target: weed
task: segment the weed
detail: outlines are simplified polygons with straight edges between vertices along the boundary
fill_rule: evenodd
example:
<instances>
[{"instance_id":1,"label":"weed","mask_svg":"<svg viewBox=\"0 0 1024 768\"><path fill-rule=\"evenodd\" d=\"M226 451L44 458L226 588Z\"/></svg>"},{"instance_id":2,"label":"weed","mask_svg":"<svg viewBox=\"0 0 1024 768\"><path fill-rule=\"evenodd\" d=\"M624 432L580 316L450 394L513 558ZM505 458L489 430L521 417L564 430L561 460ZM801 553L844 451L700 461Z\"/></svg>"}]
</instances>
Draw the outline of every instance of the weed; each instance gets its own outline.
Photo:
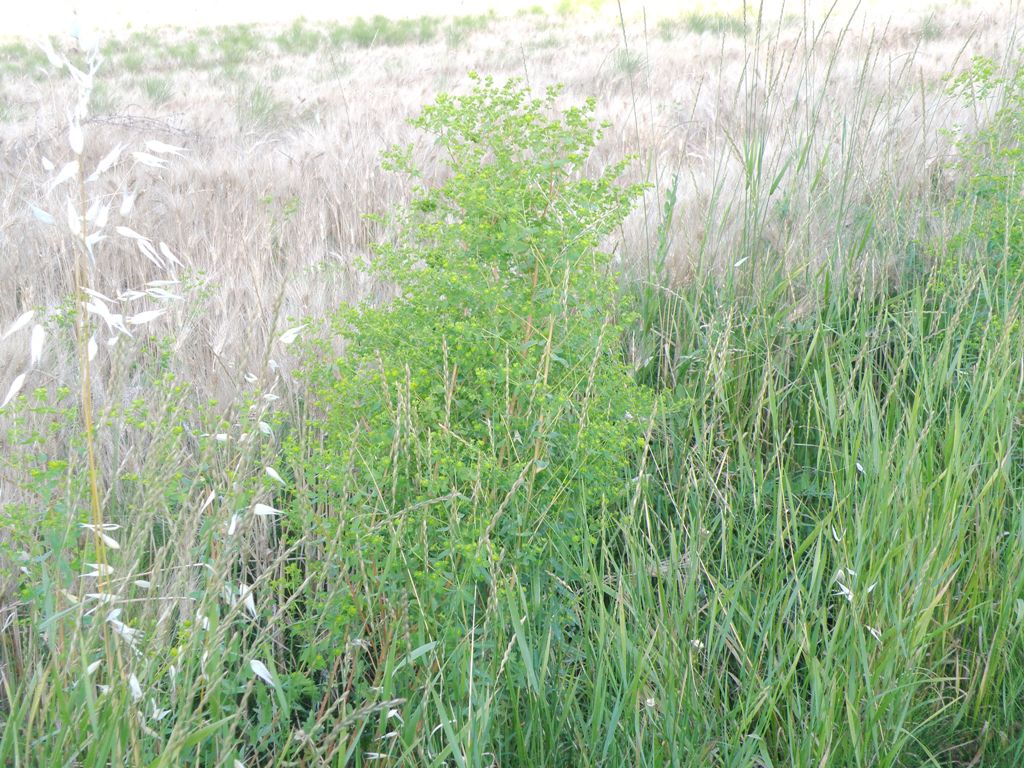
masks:
<instances>
[{"instance_id":1,"label":"weed","mask_svg":"<svg viewBox=\"0 0 1024 768\"><path fill-rule=\"evenodd\" d=\"M262 49L263 41L251 26L246 25L222 28L216 38L216 50L219 56L219 62L224 66L228 67L241 65Z\"/></svg>"},{"instance_id":2,"label":"weed","mask_svg":"<svg viewBox=\"0 0 1024 768\"><path fill-rule=\"evenodd\" d=\"M743 36L747 30L747 25L743 18L733 15L718 13L705 13L693 12L682 16L682 25L686 30L699 34L710 33L720 35L728 35Z\"/></svg>"},{"instance_id":3,"label":"weed","mask_svg":"<svg viewBox=\"0 0 1024 768\"><path fill-rule=\"evenodd\" d=\"M202 50L198 41L194 40L184 40L167 45L165 50L174 67L189 68L196 68L200 65L202 58Z\"/></svg>"},{"instance_id":4,"label":"weed","mask_svg":"<svg viewBox=\"0 0 1024 768\"><path fill-rule=\"evenodd\" d=\"M20 42L12 42L0 46L0 71L14 72L16 73L25 72L37 77L41 70L45 72L47 61L45 54L39 49Z\"/></svg>"},{"instance_id":5,"label":"weed","mask_svg":"<svg viewBox=\"0 0 1024 768\"><path fill-rule=\"evenodd\" d=\"M536 51L549 50L557 47L561 44L561 40L557 35L551 34L539 36L532 39L526 44L525 49L532 51Z\"/></svg>"},{"instance_id":6,"label":"weed","mask_svg":"<svg viewBox=\"0 0 1024 768\"><path fill-rule=\"evenodd\" d=\"M128 73L136 74L142 71L146 65L147 61L145 53L134 48L128 48L120 57L118 63L121 69Z\"/></svg>"},{"instance_id":7,"label":"weed","mask_svg":"<svg viewBox=\"0 0 1024 768\"><path fill-rule=\"evenodd\" d=\"M922 40L927 41L932 41L940 39L943 35L943 27L941 22L934 13L926 16L919 25L919 35Z\"/></svg>"},{"instance_id":8,"label":"weed","mask_svg":"<svg viewBox=\"0 0 1024 768\"><path fill-rule=\"evenodd\" d=\"M696 34L709 34L743 36L747 30L747 25L742 17L721 13L690 12L679 17L659 19L655 28L658 36L667 41L673 39L681 29Z\"/></svg>"},{"instance_id":9,"label":"weed","mask_svg":"<svg viewBox=\"0 0 1024 768\"><path fill-rule=\"evenodd\" d=\"M92 90L90 94L89 108L90 113L98 115L103 114L108 114L116 111L120 103L117 94L105 83L97 83Z\"/></svg>"},{"instance_id":10,"label":"weed","mask_svg":"<svg viewBox=\"0 0 1024 768\"><path fill-rule=\"evenodd\" d=\"M280 126L287 110L287 105L278 100L269 86L259 83L255 83L248 86L243 86L237 94L236 111L239 123L244 129L261 130L267 130Z\"/></svg>"},{"instance_id":11,"label":"weed","mask_svg":"<svg viewBox=\"0 0 1024 768\"><path fill-rule=\"evenodd\" d=\"M109 61L123 54L126 47L124 41L115 37L110 37L103 41L100 52L104 58Z\"/></svg>"},{"instance_id":12,"label":"weed","mask_svg":"<svg viewBox=\"0 0 1024 768\"><path fill-rule=\"evenodd\" d=\"M597 11L609 1L607 0L560 0L555 10L560 16L567 17L583 12L593 12Z\"/></svg>"},{"instance_id":13,"label":"weed","mask_svg":"<svg viewBox=\"0 0 1024 768\"><path fill-rule=\"evenodd\" d=\"M161 106L169 101L173 98L173 88L171 83L168 79L160 77L148 77L143 82L143 89L147 97L154 106Z\"/></svg>"},{"instance_id":14,"label":"weed","mask_svg":"<svg viewBox=\"0 0 1024 768\"><path fill-rule=\"evenodd\" d=\"M633 78L640 74L646 66L646 62L644 56L637 52L624 49L617 49L613 59L613 65L616 72L623 77Z\"/></svg>"},{"instance_id":15,"label":"weed","mask_svg":"<svg viewBox=\"0 0 1024 768\"><path fill-rule=\"evenodd\" d=\"M274 41L282 52L307 56L316 51L322 42L322 36L320 32L307 26L302 19L298 19L290 26L287 31L275 37Z\"/></svg>"},{"instance_id":16,"label":"weed","mask_svg":"<svg viewBox=\"0 0 1024 768\"><path fill-rule=\"evenodd\" d=\"M436 38L440 24L440 18L424 16L417 19L406 19L394 20L381 16L376 16L368 20L359 17L349 26L334 26L328 36L333 46L349 44L362 48L378 45L394 46L428 42Z\"/></svg>"},{"instance_id":17,"label":"weed","mask_svg":"<svg viewBox=\"0 0 1024 768\"><path fill-rule=\"evenodd\" d=\"M458 16L451 19L445 31L445 38L448 46L453 48L458 46L471 35L485 30L496 19L492 11L491 13L472 16Z\"/></svg>"}]
</instances>

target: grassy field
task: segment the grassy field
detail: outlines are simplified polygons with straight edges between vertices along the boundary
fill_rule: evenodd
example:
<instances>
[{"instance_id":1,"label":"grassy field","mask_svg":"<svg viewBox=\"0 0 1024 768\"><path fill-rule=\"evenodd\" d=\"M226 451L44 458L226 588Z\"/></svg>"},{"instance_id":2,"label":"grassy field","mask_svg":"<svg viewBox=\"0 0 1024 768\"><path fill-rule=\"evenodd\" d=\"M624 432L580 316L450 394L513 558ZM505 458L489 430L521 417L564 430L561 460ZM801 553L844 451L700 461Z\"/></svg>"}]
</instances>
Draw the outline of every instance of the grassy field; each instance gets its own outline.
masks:
<instances>
[{"instance_id":1,"label":"grassy field","mask_svg":"<svg viewBox=\"0 0 1024 768\"><path fill-rule=\"evenodd\" d=\"M1024 80L1010 8L967 6L903 15L690 12L676 16L607 16L568 3L558 12L138 31L103 43L97 58L55 39L55 50L11 40L0 46L0 431L0 764L18 766L891 766L1016 766L1024 764L1024 154Z\"/></svg>"}]
</instances>

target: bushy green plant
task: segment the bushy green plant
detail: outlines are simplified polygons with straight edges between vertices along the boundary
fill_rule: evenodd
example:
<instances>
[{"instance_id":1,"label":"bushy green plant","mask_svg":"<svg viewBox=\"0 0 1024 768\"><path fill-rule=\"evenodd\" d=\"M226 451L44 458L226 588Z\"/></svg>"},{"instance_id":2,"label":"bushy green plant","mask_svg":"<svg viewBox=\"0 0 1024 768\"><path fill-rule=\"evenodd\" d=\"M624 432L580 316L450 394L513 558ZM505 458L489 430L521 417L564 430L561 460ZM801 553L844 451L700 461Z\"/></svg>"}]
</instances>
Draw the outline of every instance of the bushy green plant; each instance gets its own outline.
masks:
<instances>
[{"instance_id":1,"label":"bushy green plant","mask_svg":"<svg viewBox=\"0 0 1024 768\"><path fill-rule=\"evenodd\" d=\"M339 571L402 554L396 589L413 588L417 600L440 610L450 633L464 623L474 597L495 589L498 572L526 581L551 575L569 583L580 574L579 548L629 503L635 464L649 424L651 398L634 383L621 358L622 313L603 240L622 220L643 188L618 184L626 160L588 178L583 169L602 130L591 118L593 103L558 111L556 88L535 99L515 80L499 87L489 79L477 79L466 96L443 95L412 124L434 136L448 167L441 184L426 184L407 147L386 154L386 166L418 180L410 206L395 216L399 237L379 246L373 270L398 288L398 297L383 306L343 307L306 357L315 441L305 434L290 444L297 472L322 503L318 524L328 537L342 537L351 560L326 566ZM341 356L331 353L336 339L343 341Z\"/></svg>"},{"instance_id":2,"label":"bushy green plant","mask_svg":"<svg viewBox=\"0 0 1024 768\"><path fill-rule=\"evenodd\" d=\"M993 105L992 115L975 130L961 134L956 141L956 155L952 169L961 180L950 204L950 216L956 226L954 234L938 246L943 250L930 284L938 307L966 341L965 354L960 364L970 366L978 357L986 335L998 336L1000 328L1007 322L1006 330L1013 332L1018 321L1012 307L1017 300L1017 287L1024 278L1024 153L1024 69L1016 62L1005 68L987 56L974 57L969 67L950 81L949 92L980 112Z\"/></svg>"},{"instance_id":3,"label":"bushy green plant","mask_svg":"<svg viewBox=\"0 0 1024 768\"><path fill-rule=\"evenodd\" d=\"M989 57L974 57L969 68L951 81L950 91L970 104L979 105L996 97L998 106L991 118L977 131L961 137L957 143L958 158L955 166L967 181L958 192L959 213L969 222L964 237L979 241L990 268L1005 260L1012 271L1018 271L1024 264L1024 193L1020 190L1024 174L1024 68L1017 66L1005 70Z\"/></svg>"}]
</instances>

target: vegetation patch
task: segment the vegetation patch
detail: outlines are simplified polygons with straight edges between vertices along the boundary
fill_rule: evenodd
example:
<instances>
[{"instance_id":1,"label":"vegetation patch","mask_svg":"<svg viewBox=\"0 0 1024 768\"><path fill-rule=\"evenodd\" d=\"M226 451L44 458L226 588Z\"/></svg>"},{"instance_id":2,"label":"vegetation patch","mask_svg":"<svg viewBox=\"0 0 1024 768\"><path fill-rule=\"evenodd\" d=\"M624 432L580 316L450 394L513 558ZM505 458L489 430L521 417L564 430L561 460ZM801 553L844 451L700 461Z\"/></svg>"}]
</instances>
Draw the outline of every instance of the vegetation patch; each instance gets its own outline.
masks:
<instances>
[{"instance_id":1,"label":"vegetation patch","mask_svg":"<svg viewBox=\"0 0 1024 768\"><path fill-rule=\"evenodd\" d=\"M665 40L672 40L681 30L696 34L733 35L742 37L748 31L748 24L745 18L737 15L721 13L690 12L676 18L666 18L658 20L656 30L660 37Z\"/></svg>"},{"instance_id":2,"label":"vegetation patch","mask_svg":"<svg viewBox=\"0 0 1024 768\"><path fill-rule=\"evenodd\" d=\"M419 141L386 150L383 163L404 185L364 223L374 245L365 268L375 290L335 307L335 280L351 264L324 245L341 230L339 204L314 198L367 180L328 177L330 143L304 156L279 136L231 136L230 153L273 156L248 209L233 186L200 199L261 226L242 232L244 263L212 262L227 290L177 256L172 236L192 227L179 163L206 175L217 156L169 124L138 119L126 127L92 113L112 102L91 56L75 64L48 50L72 85L31 162L42 189L31 194L12 172L12 209L0 239L60 256L42 264L65 291L45 307L16 281L0 342L14 372L0 388L0 765L525 767L544 765L856 766L1014 766L1024 764L1024 236L1022 67L981 58L934 93L910 97L962 100L984 119L955 135L919 185L857 191L858 149L876 124L810 119L787 153L771 154L765 122L788 107L769 81L744 75L735 105L720 103L730 129L720 161L740 190L707 213L703 247L727 252L673 276L670 255L680 233L682 169L657 188L619 150L641 134L642 117L618 135L596 120L597 102L481 75L430 102L412 122ZM302 21L273 39L248 26L195 35L196 47L142 57L156 68L191 58L229 68L242 131L279 129L291 110L245 68L265 52L302 56L442 39L451 21L395 27L369 19L341 36ZM255 307L243 326L255 354L234 357L218 328L227 306ZM283 321L287 291L332 296L330 311ZM295 244L320 243L311 280L271 283L272 272L301 272ZM222 400L180 361L197 348L230 396ZM169 93L167 73L147 72L133 80L154 104ZM785 91L802 116L813 102L823 90ZM281 182L294 166L318 177L306 188ZM899 104L886 66L877 105ZM816 142L832 122L841 122L843 147ZM766 220L778 214L793 230L780 246ZM743 228L732 240L712 227L716 213ZM794 267L785 260L800 247L827 251ZM295 241L297 230L320 225L326 239ZM713 129L696 109L685 129ZM672 151L697 154L692 134ZM465 35L489 25L486 18L463 23ZM656 72L657 61L616 64ZM893 231L877 231L890 208ZM262 272L248 291L244 272ZM285 76L286 60L264 71Z\"/></svg>"}]
</instances>

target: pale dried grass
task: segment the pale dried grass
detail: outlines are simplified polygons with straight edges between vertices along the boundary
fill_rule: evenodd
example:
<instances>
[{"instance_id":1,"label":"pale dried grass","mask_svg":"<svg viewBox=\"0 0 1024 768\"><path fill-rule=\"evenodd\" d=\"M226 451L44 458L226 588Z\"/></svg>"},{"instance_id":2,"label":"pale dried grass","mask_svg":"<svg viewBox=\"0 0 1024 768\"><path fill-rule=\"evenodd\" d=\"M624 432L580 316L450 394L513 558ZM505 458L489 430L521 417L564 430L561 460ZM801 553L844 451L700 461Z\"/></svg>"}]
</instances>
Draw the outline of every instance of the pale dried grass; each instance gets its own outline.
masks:
<instances>
[{"instance_id":1,"label":"pale dried grass","mask_svg":"<svg viewBox=\"0 0 1024 768\"><path fill-rule=\"evenodd\" d=\"M673 279L683 280L697 267L726 272L739 260L783 262L793 271L842 256L859 223L870 219L878 236L862 256L865 270L879 273L899 265L900 254L886 249L947 184L950 141L942 132L973 124L979 116L945 95L943 77L979 54L1003 57L1012 43L1006 15L967 7L886 19L876 13L851 19L766 19L761 34L746 37L679 31L668 41L655 34L653 18L625 24L605 17L563 21L528 16L498 21L451 49L446 42L389 48L323 50L310 57L263 55L230 75L216 70L164 71L173 97L160 107L146 105L141 75L118 71L115 61L101 76L120 107L90 120L90 147L152 137L188 146L188 155L163 172L138 166L109 181L139 191L134 218L151 238L168 242L187 263L191 299L174 308L178 373L211 397L230 399L284 316L318 315L377 290L362 270L371 242L387 234L364 216L400 205L408 191L406 180L379 170L379 152L391 143L415 139L404 121L441 90L461 88L468 70L504 77L525 77L534 88L564 82L568 101L596 95L599 115L613 124L594 162L637 153L631 174L655 185L615 242L626 266L647 264L665 187L679 174L679 197L668 262ZM26 202L60 209L60 193L41 197L45 177L39 157L60 156L66 84L24 77L2 85L12 109L0 132L0 263L0 327L27 307L56 307L68 294L70 244L34 221ZM124 242L110 240L99 251L93 288L110 294L160 276ZM255 83L273 95L273 119L254 126L245 119L245 89ZM0 369L9 381L25 353L21 346L0 345ZM300 202L294 216L282 218L279 204L294 197ZM623 66L625 46L642 66ZM757 153L759 168L744 164Z\"/></svg>"}]
</instances>

